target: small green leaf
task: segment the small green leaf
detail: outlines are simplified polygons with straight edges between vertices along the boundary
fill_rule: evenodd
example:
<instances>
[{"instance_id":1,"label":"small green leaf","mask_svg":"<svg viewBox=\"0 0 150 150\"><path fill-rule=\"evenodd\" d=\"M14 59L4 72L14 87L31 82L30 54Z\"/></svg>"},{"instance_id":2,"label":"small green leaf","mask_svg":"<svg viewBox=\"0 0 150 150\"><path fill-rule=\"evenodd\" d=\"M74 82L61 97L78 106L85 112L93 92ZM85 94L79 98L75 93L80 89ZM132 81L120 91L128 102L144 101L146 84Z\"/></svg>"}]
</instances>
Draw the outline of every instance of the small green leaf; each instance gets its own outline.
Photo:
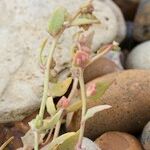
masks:
<instances>
[{"instance_id":1,"label":"small green leaf","mask_svg":"<svg viewBox=\"0 0 150 150\"><path fill-rule=\"evenodd\" d=\"M48 148L50 149L48 150L53 150L53 147L54 149L57 145L57 147L65 141L76 134L76 132L69 132L67 133L66 133L56 138L50 143Z\"/></svg>"},{"instance_id":2,"label":"small green leaf","mask_svg":"<svg viewBox=\"0 0 150 150\"><path fill-rule=\"evenodd\" d=\"M93 107L89 109L88 109L84 118L85 121L90 118L94 116L97 112L103 111L103 110L111 108L113 106L107 105L101 105Z\"/></svg>"},{"instance_id":3,"label":"small green leaf","mask_svg":"<svg viewBox=\"0 0 150 150\"><path fill-rule=\"evenodd\" d=\"M81 99L79 102L79 100L75 102L66 108L67 112L74 112L80 109L82 105Z\"/></svg>"},{"instance_id":4,"label":"small green leaf","mask_svg":"<svg viewBox=\"0 0 150 150\"><path fill-rule=\"evenodd\" d=\"M75 149L79 136L79 133L81 132L77 131L76 133L68 138L61 144L57 147L57 150L71 150Z\"/></svg>"},{"instance_id":5,"label":"small green leaf","mask_svg":"<svg viewBox=\"0 0 150 150\"><path fill-rule=\"evenodd\" d=\"M106 91L110 86L112 84L104 82L102 83L96 83L96 94L89 97L88 96L88 100L92 100L96 101L100 100L100 99Z\"/></svg>"},{"instance_id":6,"label":"small green leaf","mask_svg":"<svg viewBox=\"0 0 150 150\"><path fill-rule=\"evenodd\" d=\"M56 9L53 13L49 22L48 30L49 32L52 36L56 36L62 29L64 23L67 10L65 8L61 7L60 7Z\"/></svg>"},{"instance_id":7,"label":"small green leaf","mask_svg":"<svg viewBox=\"0 0 150 150\"><path fill-rule=\"evenodd\" d=\"M67 91L72 81L72 78L70 77L65 80L61 82L59 82L55 84L54 84L50 87L50 91L49 91L51 96L54 97L59 97L65 94Z\"/></svg>"},{"instance_id":8,"label":"small green leaf","mask_svg":"<svg viewBox=\"0 0 150 150\"><path fill-rule=\"evenodd\" d=\"M54 116L49 119L44 119L43 121L43 125L42 126L39 130L39 131L43 131L48 130L54 128L54 127L60 119L63 111L61 108Z\"/></svg>"},{"instance_id":9,"label":"small green leaf","mask_svg":"<svg viewBox=\"0 0 150 150\"><path fill-rule=\"evenodd\" d=\"M93 101L91 100L97 101L101 100L100 99L106 91L110 86L112 83L96 83L96 94L92 96L88 97L87 101ZM79 101L80 97L78 97L77 100L66 109L68 113L69 112L74 112L80 109L82 105L82 103L80 99Z\"/></svg>"},{"instance_id":10,"label":"small green leaf","mask_svg":"<svg viewBox=\"0 0 150 150\"><path fill-rule=\"evenodd\" d=\"M56 108L52 97L49 97L46 102L47 113L48 112L52 117L55 113L56 115Z\"/></svg>"},{"instance_id":11,"label":"small green leaf","mask_svg":"<svg viewBox=\"0 0 150 150\"><path fill-rule=\"evenodd\" d=\"M83 18L78 18L74 20L71 25L73 26L77 26L86 25L93 24L96 23L94 24L100 23L97 19L93 19Z\"/></svg>"}]
</instances>

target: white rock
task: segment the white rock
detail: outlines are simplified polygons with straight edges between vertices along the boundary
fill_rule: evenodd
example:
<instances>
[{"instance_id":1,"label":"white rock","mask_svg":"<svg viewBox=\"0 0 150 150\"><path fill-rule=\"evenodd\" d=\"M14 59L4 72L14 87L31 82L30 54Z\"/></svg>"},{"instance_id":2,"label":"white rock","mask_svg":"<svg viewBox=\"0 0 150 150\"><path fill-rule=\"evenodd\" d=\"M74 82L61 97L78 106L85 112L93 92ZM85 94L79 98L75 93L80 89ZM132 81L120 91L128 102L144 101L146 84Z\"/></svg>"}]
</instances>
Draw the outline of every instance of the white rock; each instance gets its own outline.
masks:
<instances>
[{"instance_id":1,"label":"white rock","mask_svg":"<svg viewBox=\"0 0 150 150\"><path fill-rule=\"evenodd\" d=\"M134 48L128 56L126 64L127 68L132 69L150 69L150 41L147 41L143 43Z\"/></svg>"},{"instance_id":2,"label":"white rock","mask_svg":"<svg viewBox=\"0 0 150 150\"><path fill-rule=\"evenodd\" d=\"M150 120L145 127L144 127L141 138L141 142L145 150L150 150Z\"/></svg>"},{"instance_id":3,"label":"white rock","mask_svg":"<svg viewBox=\"0 0 150 150\"><path fill-rule=\"evenodd\" d=\"M111 0L105 0L105 3L111 8L117 19L117 27L118 25L117 30L117 35L115 39L114 40L120 43L121 42L123 41L126 35L127 30L125 20L120 8ZM100 0L102 1L104 0Z\"/></svg>"},{"instance_id":4,"label":"white rock","mask_svg":"<svg viewBox=\"0 0 150 150\"><path fill-rule=\"evenodd\" d=\"M123 68L122 61L121 63L121 58L122 52L118 51L111 51L104 56L105 57L111 60L122 70Z\"/></svg>"},{"instance_id":5,"label":"white rock","mask_svg":"<svg viewBox=\"0 0 150 150\"><path fill-rule=\"evenodd\" d=\"M93 141L88 138L84 137L83 139L82 148L86 150L100 150L100 148L98 148L98 147Z\"/></svg>"}]
</instances>

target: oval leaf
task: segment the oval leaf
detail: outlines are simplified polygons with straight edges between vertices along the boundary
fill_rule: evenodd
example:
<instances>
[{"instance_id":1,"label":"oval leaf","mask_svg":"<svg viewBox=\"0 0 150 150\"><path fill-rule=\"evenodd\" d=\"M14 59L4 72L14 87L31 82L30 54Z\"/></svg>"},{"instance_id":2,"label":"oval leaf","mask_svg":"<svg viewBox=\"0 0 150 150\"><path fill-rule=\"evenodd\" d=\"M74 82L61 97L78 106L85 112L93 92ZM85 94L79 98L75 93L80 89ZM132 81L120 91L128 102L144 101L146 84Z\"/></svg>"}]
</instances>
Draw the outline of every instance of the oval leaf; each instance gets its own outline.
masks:
<instances>
[{"instance_id":1,"label":"oval leaf","mask_svg":"<svg viewBox=\"0 0 150 150\"><path fill-rule=\"evenodd\" d=\"M48 150L51 150L57 146L57 147L65 141L77 133L75 132L69 132L67 133L62 135L54 139L50 144L48 148L50 149Z\"/></svg>"},{"instance_id":2,"label":"oval leaf","mask_svg":"<svg viewBox=\"0 0 150 150\"><path fill-rule=\"evenodd\" d=\"M103 111L103 110L111 108L113 106L107 105L101 105L93 107L89 109L88 109L84 118L85 121L90 118L94 116L97 112Z\"/></svg>"},{"instance_id":3,"label":"oval leaf","mask_svg":"<svg viewBox=\"0 0 150 150\"><path fill-rule=\"evenodd\" d=\"M49 22L48 30L49 32L52 36L56 36L61 30L63 26L65 19L66 11L68 10L64 9L66 8L60 7L56 9L53 13Z\"/></svg>"},{"instance_id":4,"label":"oval leaf","mask_svg":"<svg viewBox=\"0 0 150 150\"><path fill-rule=\"evenodd\" d=\"M105 83L96 83L96 94L93 95L87 98L90 100L94 100L95 101L100 100L100 99L106 91L110 86L112 83L108 83L104 82Z\"/></svg>"},{"instance_id":5,"label":"oval leaf","mask_svg":"<svg viewBox=\"0 0 150 150\"><path fill-rule=\"evenodd\" d=\"M68 138L61 144L57 147L57 150L71 150L75 149L76 145L78 141L79 135L80 132L78 130L76 133Z\"/></svg>"},{"instance_id":6,"label":"oval leaf","mask_svg":"<svg viewBox=\"0 0 150 150\"><path fill-rule=\"evenodd\" d=\"M82 102L78 100L78 101L75 102L66 108L67 112L74 112L81 108L82 104Z\"/></svg>"},{"instance_id":7,"label":"oval leaf","mask_svg":"<svg viewBox=\"0 0 150 150\"><path fill-rule=\"evenodd\" d=\"M49 97L46 102L47 113L48 112L52 117L55 113L56 115L56 108L52 97Z\"/></svg>"},{"instance_id":8,"label":"oval leaf","mask_svg":"<svg viewBox=\"0 0 150 150\"><path fill-rule=\"evenodd\" d=\"M59 97L65 94L67 91L72 81L72 78L70 77L65 80L61 82L59 82L55 84L53 84L50 88L50 95L54 97Z\"/></svg>"}]
</instances>

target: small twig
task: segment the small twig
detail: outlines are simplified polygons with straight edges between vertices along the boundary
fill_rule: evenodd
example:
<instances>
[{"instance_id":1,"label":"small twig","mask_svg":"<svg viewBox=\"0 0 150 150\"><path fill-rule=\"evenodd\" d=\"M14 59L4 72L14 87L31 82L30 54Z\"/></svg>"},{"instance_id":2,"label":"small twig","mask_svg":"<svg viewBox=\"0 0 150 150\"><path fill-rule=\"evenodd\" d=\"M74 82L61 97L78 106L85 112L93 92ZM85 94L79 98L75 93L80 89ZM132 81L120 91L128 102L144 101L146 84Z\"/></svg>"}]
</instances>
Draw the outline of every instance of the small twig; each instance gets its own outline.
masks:
<instances>
[{"instance_id":1,"label":"small twig","mask_svg":"<svg viewBox=\"0 0 150 150\"><path fill-rule=\"evenodd\" d=\"M73 84L71 91L68 97L68 98L72 104L72 101L71 101L73 97L76 92L78 84L78 78L75 78ZM67 119L66 126L69 126L70 122L71 123L74 113L75 112L72 112L67 114Z\"/></svg>"},{"instance_id":2,"label":"small twig","mask_svg":"<svg viewBox=\"0 0 150 150\"><path fill-rule=\"evenodd\" d=\"M37 132L35 130L34 133L34 150L38 150L39 148L39 136Z\"/></svg>"},{"instance_id":3,"label":"small twig","mask_svg":"<svg viewBox=\"0 0 150 150\"><path fill-rule=\"evenodd\" d=\"M39 114L39 115L41 118L42 120L43 118L45 109L46 101L48 97L48 93L47 95L49 86L49 81L50 73L49 75L50 69L50 67L52 62L52 58L56 45L58 40L60 36L58 36L58 37L54 39L51 47L47 62L45 71L44 84L44 88L42 100L40 109Z\"/></svg>"},{"instance_id":4,"label":"small twig","mask_svg":"<svg viewBox=\"0 0 150 150\"><path fill-rule=\"evenodd\" d=\"M76 92L78 83L78 79L76 77L73 82L73 85L70 93L68 97L69 100L71 101L72 98Z\"/></svg>"},{"instance_id":5,"label":"small twig","mask_svg":"<svg viewBox=\"0 0 150 150\"><path fill-rule=\"evenodd\" d=\"M94 57L92 59L89 63L88 65L92 63L98 59L106 54L110 51L111 51L114 45L112 44L111 44L107 46L103 51L99 53Z\"/></svg>"},{"instance_id":6,"label":"small twig","mask_svg":"<svg viewBox=\"0 0 150 150\"><path fill-rule=\"evenodd\" d=\"M49 142L51 137L52 137L53 129L51 129L49 133L47 138L46 138L45 142L41 144L43 148L48 142Z\"/></svg>"},{"instance_id":7,"label":"small twig","mask_svg":"<svg viewBox=\"0 0 150 150\"><path fill-rule=\"evenodd\" d=\"M15 138L13 137L9 138L0 148L0 150L4 150L4 148Z\"/></svg>"},{"instance_id":8,"label":"small twig","mask_svg":"<svg viewBox=\"0 0 150 150\"><path fill-rule=\"evenodd\" d=\"M79 138L77 146L80 148L81 148L82 144L82 140L84 135L85 123L84 117L86 113L87 102L86 97L86 91L84 82L83 71L84 70L80 69L79 84L80 84L81 92L82 107L82 113L81 120L80 131Z\"/></svg>"},{"instance_id":9,"label":"small twig","mask_svg":"<svg viewBox=\"0 0 150 150\"><path fill-rule=\"evenodd\" d=\"M54 134L53 139L57 138L59 134L62 120L61 118L56 125Z\"/></svg>"}]
</instances>

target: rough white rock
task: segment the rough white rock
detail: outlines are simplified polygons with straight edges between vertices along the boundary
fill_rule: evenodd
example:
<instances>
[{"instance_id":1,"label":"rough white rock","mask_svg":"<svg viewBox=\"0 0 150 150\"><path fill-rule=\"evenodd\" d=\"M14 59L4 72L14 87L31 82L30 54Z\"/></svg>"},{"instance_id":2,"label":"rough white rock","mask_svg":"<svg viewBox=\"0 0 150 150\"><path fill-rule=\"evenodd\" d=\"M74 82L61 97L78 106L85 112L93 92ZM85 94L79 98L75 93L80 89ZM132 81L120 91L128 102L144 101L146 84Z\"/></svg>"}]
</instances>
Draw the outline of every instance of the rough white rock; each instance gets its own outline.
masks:
<instances>
[{"instance_id":1,"label":"rough white rock","mask_svg":"<svg viewBox=\"0 0 150 150\"><path fill-rule=\"evenodd\" d=\"M132 69L150 69L150 41L147 41L143 43L134 48L128 56L126 64L127 68Z\"/></svg>"}]
</instances>

